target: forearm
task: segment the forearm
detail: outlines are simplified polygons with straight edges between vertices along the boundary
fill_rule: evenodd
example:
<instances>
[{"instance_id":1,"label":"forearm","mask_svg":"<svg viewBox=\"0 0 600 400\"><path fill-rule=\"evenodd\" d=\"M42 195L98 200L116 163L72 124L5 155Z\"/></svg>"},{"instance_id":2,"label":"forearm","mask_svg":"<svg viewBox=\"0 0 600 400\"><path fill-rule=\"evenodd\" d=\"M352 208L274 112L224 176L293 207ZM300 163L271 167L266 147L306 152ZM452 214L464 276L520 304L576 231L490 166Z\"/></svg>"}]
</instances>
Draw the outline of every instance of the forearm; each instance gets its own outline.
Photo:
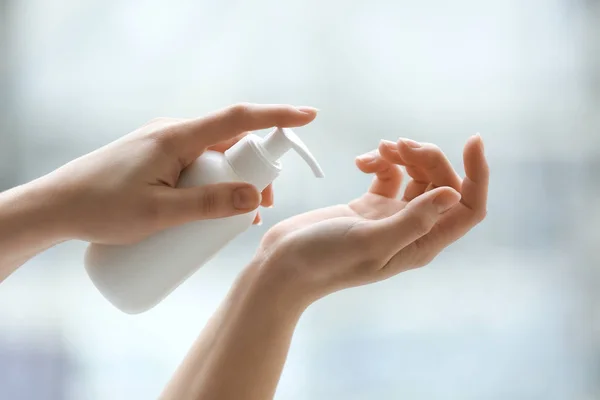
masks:
<instances>
[{"instance_id":1,"label":"forearm","mask_svg":"<svg viewBox=\"0 0 600 400\"><path fill-rule=\"evenodd\" d=\"M223 304L203 332L178 370L162 396L163 400L235 399L256 400L269 399L273 397L289 348L294 329L305 307L304 303L292 298L276 280L264 275L259 265L252 265L243 272L234 285Z\"/></svg>"},{"instance_id":2,"label":"forearm","mask_svg":"<svg viewBox=\"0 0 600 400\"><path fill-rule=\"evenodd\" d=\"M45 180L40 179L4 192L0 193L0 283L19 267L32 257L50 247L67 239L59 207L60 201L56 198L56 194L49 187Z\"/></svg>"}]
</instances>

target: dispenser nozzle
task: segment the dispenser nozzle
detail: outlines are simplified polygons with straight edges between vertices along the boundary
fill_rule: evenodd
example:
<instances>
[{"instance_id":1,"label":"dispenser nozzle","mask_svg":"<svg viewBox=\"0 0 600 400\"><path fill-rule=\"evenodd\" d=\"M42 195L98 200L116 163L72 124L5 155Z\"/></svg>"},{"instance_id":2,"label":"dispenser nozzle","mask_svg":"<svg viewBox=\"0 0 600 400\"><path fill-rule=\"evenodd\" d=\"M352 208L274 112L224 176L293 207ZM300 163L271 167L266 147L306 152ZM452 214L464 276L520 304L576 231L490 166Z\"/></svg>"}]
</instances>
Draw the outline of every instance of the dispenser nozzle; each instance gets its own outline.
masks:
<instances>
[{"instance_id":1,"label":"dispenser nozzle","mask_svg":"<svg viewBox=\"0 0 600 400\"><path fill-rule=\"evenodd\" d=\"M269 133L262 141L262 147L267 153L272 162L276 161L290 149L294 149L304 160L310 167L316 177L320 178L324 177L324 173L316 160L302 141L290 128L277 128Z\"/></svg>"}]
</instances>

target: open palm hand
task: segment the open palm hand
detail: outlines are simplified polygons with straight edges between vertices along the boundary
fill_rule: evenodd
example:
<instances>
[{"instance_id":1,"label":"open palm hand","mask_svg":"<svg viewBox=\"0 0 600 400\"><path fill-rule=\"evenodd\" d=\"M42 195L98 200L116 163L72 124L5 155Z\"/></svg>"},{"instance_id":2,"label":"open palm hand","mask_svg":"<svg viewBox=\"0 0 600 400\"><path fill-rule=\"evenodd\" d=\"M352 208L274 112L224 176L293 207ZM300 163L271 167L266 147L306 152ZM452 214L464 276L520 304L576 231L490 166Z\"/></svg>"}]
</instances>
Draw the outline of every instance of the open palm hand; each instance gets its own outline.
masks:
<instances>
[{"instance_id":1,"label":"open palm hand","mask_svg":"<svg viewBox=\"0 0 600 400\"><path fill-rule=\"evenodd\" d=\"M258 253L278 260L276 273L283 274L299 289L314 299L344 288L382 280L406 270L426 265L446 247L461 237L485 218L486 212L489 172L480 136L476 135L469 139L464 148L465 179L460 178L443 152L435 145L402 139L395 143L382 140L378 149L357 158L356 163L361 172L376 174L374 180L367 193L347 204L315 210L282 221L267 232ZM400 166L404 167L410 179L401 198L397 198L403 178Z\"/></svg>"}]
</instances>

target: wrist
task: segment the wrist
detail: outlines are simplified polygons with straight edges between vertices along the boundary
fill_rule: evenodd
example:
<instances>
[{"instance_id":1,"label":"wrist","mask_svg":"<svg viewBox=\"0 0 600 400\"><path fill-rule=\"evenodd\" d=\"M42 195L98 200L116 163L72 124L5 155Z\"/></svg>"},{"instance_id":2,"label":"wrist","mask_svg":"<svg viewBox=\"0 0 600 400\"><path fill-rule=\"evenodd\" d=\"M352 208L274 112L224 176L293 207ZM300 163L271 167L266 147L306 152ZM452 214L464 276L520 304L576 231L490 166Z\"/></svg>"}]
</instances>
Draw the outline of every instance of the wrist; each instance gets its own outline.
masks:
<instances>
[{"instance_id":1,"label":"wrist","mask_svg":"<svg viewBox=\"0 0 600 400\"><path fill-rule=\"evenodd\" d=\"M287 258L278 254L271 254L265 255L257 255L246 269L245 272L248 276L248 281L251 281L254 289L270 297L272 302L278 304L287 309L300 314L315 301L322 297L316 294L316 290L306 280L301 274L302 268L300 268Z\"/></svg>"},{"instance_id":2,"label":"wrist","mask_svg":"<svg viewBox=\"0 0 600 400\"><path fill-rule=\"evenodd\" d=\"M239 279L248 288L248 292L252 297L261 296L269 305L269 307L273 307L283 313L295 314L300 315L310 306L315 299L311 296L309 291L303 286L286 265L283 259L276 257L270 257L256 256L242 273Z\"/></svg>"},{"instance_id":3,"label":"wrist","mask_svg":"<svg viewBox=\"0 0 600 400\"><path fill-rule=\"evenodd\" d=\"M59 202L54 196L43 189L38 182L32 182L0 193L0 283L8 276L33 256L69 238L58 209Z\"/></svg>"},{"instance_id":4,"label":"wrist","mask_svg":"<svg viewBox=\"0 0 600 400\"><path fill-rule=\"evenodd\" d=\"M0 210L4 234L10 234L16 236L22 236L28 240L42 242L52 245L70 239L68 222L64 218L64 200L52 186L42 178L9 190L0 194Z\"/></svg>"}]
</instances>

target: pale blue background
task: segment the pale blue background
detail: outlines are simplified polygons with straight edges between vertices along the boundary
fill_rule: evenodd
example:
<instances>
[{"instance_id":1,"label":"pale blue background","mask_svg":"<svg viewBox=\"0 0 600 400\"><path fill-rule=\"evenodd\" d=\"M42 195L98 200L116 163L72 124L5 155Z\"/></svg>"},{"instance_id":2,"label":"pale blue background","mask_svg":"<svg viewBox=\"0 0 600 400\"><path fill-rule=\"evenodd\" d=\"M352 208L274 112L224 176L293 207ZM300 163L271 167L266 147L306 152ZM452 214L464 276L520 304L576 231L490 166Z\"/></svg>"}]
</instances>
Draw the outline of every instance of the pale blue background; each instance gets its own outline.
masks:
<instances>
[{"instance_id":1,"label":"pale blue background","mask_svg":"<svg viewBox=\"0 0 600 400\"><path fill-rule=\"evenodd\" d=\"M0 0L0 187L4 189L36 177L118 137L157 116L192 117L237 101L293 103L321 108L319 118L308 127L297 130L321 162L328 178L318 182L294 155L284 158L285 171L276 183L276 208L263 212L265 224L246 233L160 305L146 314L130 317L114 309L94 290L81 265L85 243L66 243L32 260L0 286L0 399L101 400L155 399L244 264L250 259L261 235L275 222L299 212L352 199L366 188L370 179L354 169L353 156L376 147L380 138L395 140L400 136L440 144L460 171L462 145L471 133L482 132L492 171L488 217L484 224L444 253L428 268L407 273L387 282L338 293L312 306L299 323L276 399L335 399L588 400L600 398L600 258L598 254L600 209L600 0L318 1L198 1Z\"/></svg>"}]
</instances>

